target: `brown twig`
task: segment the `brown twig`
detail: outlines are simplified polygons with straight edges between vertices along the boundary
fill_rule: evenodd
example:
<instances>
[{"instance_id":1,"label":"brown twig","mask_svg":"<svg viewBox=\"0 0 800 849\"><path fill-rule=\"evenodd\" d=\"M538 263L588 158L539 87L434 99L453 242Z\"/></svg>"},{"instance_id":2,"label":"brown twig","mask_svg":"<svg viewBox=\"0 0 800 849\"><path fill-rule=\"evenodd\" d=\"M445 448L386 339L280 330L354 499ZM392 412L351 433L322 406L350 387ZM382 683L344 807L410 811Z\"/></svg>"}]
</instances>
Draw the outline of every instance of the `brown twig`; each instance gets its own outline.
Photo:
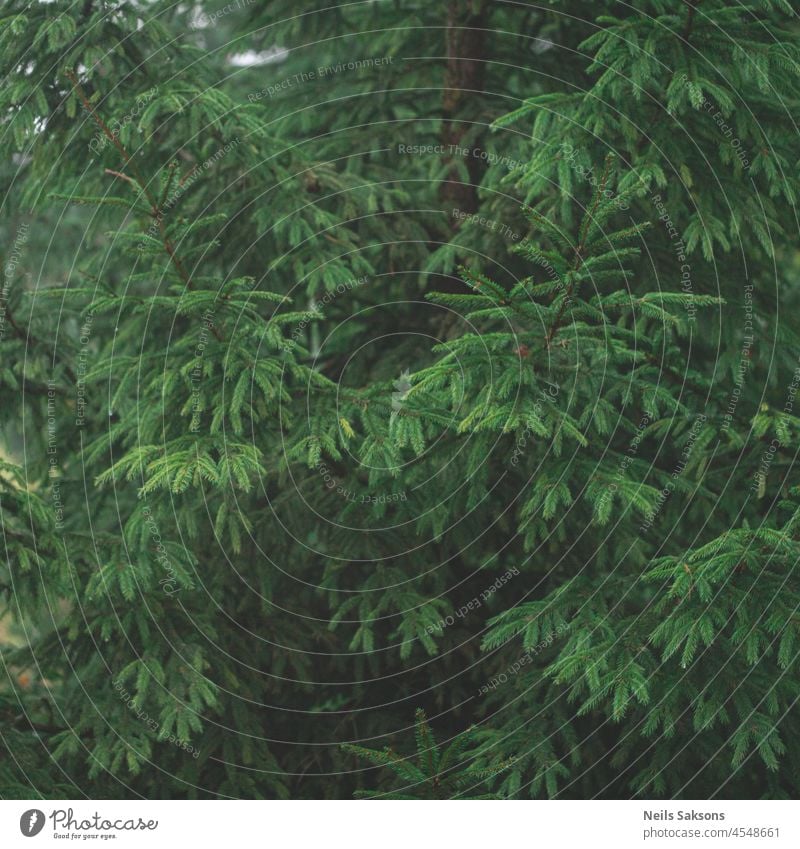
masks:
<instances>
[{"instance_id":1,"label":"brown twig","mask_svg":"<svg viewBox=\"0 0 800 849\"><path fill-rule=\"evenodd\" d=\"M681 36L684 41L688 41L690 35L693 27L696 9L700 2L700 0L689 0L688 6L689 6L686 23Z\"/></svg>"},{"instance_id":2,"label":"brown twig","mask_svg":"<svg viewBox=\"0 0 800 849\"><path fill-rule=\"evenodd\" d=\"M95 122L103 133L120 153L126 166L130 168L134 179L124 174L106 169L106 171L138 187L150 205L152 214L158 223L161 239L166 252L179 275L189 289L193 290L194 286L180 259L177 255L174 246L166 233L163 211L158 201L147 188L147 184L140 173L134 161L124 146L109 128L98 114L86 95L73 70L67 69L65 74L72 84L75 91L89 115Z\"/></svg>"},{"instance_id":3,"label":"brown twig","mask_svg":"<svg viewBox=\"0 0 800 849\"><path fill-rule=\"evenodd\" d=\"M128 176L120 172L116 171L112 169L106 168L105 173L109 174L124 180L130 183L131 185L138 186L138 184L135 180Z\"/></svg>"}]
</instances>

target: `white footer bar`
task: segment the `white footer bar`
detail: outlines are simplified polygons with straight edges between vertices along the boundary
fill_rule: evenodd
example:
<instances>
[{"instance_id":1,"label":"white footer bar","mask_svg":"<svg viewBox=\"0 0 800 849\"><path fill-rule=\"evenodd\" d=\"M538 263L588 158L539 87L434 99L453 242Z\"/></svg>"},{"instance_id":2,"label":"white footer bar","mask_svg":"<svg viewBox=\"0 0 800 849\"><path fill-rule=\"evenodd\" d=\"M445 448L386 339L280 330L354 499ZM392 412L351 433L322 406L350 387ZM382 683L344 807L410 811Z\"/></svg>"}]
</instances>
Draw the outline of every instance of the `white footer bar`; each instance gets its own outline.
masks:
<instances>
[{"instance_id":1,"label":"white footer bar","mask_svg":"<svg viewBox=\"0 0 800 849\"><path fill-rule=\"evenodd\" d=\"M800 802L714 801L661 802L623 801L392 802L320 801L68 801L50 802L24 801L0 801L0 847L67 844L157 847L257 847L282 849L299 844L327 849L426 849L447 846L488 849L503 842L524 847L582 847L620 849L636 846L726 846L771 848L800 846Z\"/></svg>"}]
</instances>

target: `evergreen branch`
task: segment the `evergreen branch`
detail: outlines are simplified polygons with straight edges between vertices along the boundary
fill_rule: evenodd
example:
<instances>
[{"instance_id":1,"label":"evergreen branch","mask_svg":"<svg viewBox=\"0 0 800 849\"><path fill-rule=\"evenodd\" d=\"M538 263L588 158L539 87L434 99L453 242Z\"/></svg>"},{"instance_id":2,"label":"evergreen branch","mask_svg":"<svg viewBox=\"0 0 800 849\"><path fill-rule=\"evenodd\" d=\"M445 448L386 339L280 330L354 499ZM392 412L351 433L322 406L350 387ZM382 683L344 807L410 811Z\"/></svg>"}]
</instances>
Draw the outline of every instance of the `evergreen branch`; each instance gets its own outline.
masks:
<instances>
[{"instance_id":1,"label":"evergreen branch","mask_svg":"<svg viewBox=\"0 0 800 849\"><path fill-rule=\"evenodd\" d=\"M86 110L104 134L111 142L121 155L125 164L130 168L136 180L117 172L108 171L133 185L137 186L147 199L151 207L151 214L157 221L164 248L176 270L188 288L193 289L194 285L176 252L174 246L166 233L163 211L157 200L147 188L147 184L138 169L135 162L119 139L108 127L89 100L73 70L68 68L65 73ZM219 331L215 329L215 335L219 335Z\"/></svg>"}]
</instances>

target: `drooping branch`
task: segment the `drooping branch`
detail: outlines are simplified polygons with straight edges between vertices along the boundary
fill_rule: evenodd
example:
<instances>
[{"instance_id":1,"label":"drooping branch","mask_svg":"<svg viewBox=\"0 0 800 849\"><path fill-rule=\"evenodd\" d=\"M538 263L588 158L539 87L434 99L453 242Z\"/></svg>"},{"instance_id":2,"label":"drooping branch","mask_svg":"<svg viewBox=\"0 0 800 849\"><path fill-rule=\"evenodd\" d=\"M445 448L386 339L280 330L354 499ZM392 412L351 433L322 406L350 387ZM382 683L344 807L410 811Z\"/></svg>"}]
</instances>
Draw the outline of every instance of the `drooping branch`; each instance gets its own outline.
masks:
<instances>
[{"instance_id":1,"label":"drooping branch","mask_svg":"<svg viewBox=\"0 0 800 849\"><path fill-rule=\"evenodd\" d=\"M89 100L72 69L66 69L65 74L72 84L75 91L87 112L108 139L119 152L125 165L129 168L133 177L107 169L107 172L136 186L141 191L151 208L151 215L158 224L160 236L165 250L177 272L189 290L194 288L192 281L175 250L174 245L167 235L164 220L164 215L162 206L148 188L148 184L141 175L134 160L120 140L108 127Z\"/></svg>"}]
</instances>

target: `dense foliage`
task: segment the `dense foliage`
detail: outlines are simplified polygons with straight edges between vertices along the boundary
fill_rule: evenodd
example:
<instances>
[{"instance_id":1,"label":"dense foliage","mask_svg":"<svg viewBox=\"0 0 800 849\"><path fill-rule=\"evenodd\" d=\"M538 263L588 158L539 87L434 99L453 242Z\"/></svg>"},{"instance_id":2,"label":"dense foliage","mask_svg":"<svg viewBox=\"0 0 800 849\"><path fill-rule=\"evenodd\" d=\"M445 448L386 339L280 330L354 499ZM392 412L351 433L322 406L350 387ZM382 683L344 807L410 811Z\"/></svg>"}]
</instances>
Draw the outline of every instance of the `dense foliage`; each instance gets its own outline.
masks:
<instances>
[{"instance_id":1,"label":"dense foliage","mask_svg":"<svg viewBox=\"0 0 800 849\"><path fill-rule=\"evenodd\" d=\"M786 0L492 2L488 0L206 3L5 0L0 18L3 280L0 304L0 492L4 554L0 568L0 795L4 797L531 797L788 797L799 789L800 495L793 473L800 438L797 222L800 25Z\"/></svg>"}]
</instances>

